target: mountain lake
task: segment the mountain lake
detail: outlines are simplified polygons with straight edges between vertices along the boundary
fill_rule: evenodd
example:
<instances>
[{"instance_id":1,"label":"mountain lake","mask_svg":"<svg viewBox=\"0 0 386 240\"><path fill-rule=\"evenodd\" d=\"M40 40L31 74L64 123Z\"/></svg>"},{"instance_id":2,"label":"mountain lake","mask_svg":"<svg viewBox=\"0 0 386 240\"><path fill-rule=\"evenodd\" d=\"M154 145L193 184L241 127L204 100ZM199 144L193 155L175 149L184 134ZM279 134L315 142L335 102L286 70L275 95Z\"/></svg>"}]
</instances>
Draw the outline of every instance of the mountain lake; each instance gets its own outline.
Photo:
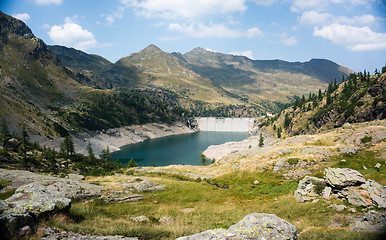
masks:
<instances>
[{"instance_id":1,"label":"mountain lake","mask_svg":"<svg viewBox=\"0 0 386 240\"><path fill-rule=\"evenodd\" d=\"M146 140L142 142L123 146L120 151L112 153L112 159L117 159L122 164L127 165L131 158L140 166L164 166L177 164L180 165L201 165L200 158L202 152L206 150L208 146L222 144L226 142L243 140L249 136L247 132L220 132L200 131L195 133L167 136L159 138Z\"/></svg>"}]
</instances>

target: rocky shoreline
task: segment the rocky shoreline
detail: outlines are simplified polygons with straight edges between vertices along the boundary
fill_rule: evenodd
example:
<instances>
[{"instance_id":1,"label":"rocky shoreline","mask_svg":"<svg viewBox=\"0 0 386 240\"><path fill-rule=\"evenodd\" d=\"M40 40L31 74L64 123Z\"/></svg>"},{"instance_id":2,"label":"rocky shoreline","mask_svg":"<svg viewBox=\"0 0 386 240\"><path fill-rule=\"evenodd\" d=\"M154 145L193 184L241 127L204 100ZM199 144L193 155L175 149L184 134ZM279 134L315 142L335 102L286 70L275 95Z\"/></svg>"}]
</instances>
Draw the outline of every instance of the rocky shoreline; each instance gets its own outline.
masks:
<instances>
[{"instance_id":1,"label":"rocky shoreline","mask_svg":"<svg viewBox=\"0 0 386 240\"><path fill-rule=\"evenodd\" d=\"M86 147L89 140L92 146L95 156L100 156L102 150L108 146L110 151L110 152L119 151L121 147L130 144L141 142L149 139L153 139L162 137L196 132L196 130L190 128L181 122L176 122L171 124L147 123L149 124L128 126L89 133L84 133L73 136L75 148L76 152L84 155L88 155ZM44 139L40 136L31 136L32 142L39 142L40 145L53 148L59 151L61 143L63 142L63 138L60 138L52 140Z\"/></svg>"}]
</instances>

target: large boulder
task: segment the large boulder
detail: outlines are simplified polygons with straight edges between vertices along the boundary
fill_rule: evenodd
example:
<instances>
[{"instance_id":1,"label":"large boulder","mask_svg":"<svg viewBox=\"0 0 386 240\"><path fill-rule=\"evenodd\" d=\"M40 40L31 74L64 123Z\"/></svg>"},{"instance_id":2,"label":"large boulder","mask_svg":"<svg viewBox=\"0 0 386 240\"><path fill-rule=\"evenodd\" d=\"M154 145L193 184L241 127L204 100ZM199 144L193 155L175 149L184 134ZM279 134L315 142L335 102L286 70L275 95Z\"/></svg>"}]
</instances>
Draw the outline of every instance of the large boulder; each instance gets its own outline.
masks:
<instances>
[{"instance_id":1,"label":"large boulder","mask_svg":"<svg viewBox=\"0 0 386 240\"><path fill-rule=\"evenodd\" d=\"M295 226L288 222L280 218L273 214L259 213L252 213L243 218L240 222L230 227L228 230L222 229L209 230L204 232L189 236L178 238L178 240L209 240L213 239L232 240L240 240L267 239L288 240L293 239L297 239L296 233L297 231Z\"/></svg>"},{"instance_id":2,"label":"large boulder","mask_svg":"<svg viewBox=\"0 0 386 240\"><path fill-rule=\"evenodd\" d=\"M341 188L339 189L349 186L353 186L360 185L366 182L366 181L362 174L355 170L347 168L326 168L324 172L324 177L327 183L334 188Z\"/></svg>"},{"instance_id":3,"label":"large boulder","mask_svg":"<svg viewBox=\"0 0 386 240\"><path fill-rule=\"evenodd\" d=\"M33 183L19 187L11 197L5 200L6 206L0 216L0 231L4 232L4 236L14 238L15 233L18 233L20 229L33 229L37 220L44 216L53 212L62 211L69 211L71 203L71 199L65 197L63 193L55 190L48 190L45 186Z\"/></svg>"}]
</instances>

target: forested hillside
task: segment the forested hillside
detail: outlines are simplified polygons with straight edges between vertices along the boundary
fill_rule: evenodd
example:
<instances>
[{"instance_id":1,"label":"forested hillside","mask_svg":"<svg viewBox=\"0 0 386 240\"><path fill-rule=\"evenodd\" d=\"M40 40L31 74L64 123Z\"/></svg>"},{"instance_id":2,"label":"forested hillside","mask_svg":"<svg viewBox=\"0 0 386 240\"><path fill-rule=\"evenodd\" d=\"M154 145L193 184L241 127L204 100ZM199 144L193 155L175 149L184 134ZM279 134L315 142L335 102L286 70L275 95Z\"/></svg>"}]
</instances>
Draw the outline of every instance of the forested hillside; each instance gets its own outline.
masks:
<instances>
[{"instance_id":1,"label":"forested hillside","mask_svg":"<svg viewBox=\"0 0 386 240\"><path fill-rule=\"evenodd\" d=\"M310 93L308 97L304 96L295 100L292 105L275 116L264 121L261 126L278 136L290 136L308 133L315 133L324 130L342 126L346 123L355 123L368 121L385 118L386 100L386 67L382 67L382 74L377 71L372 75L368 72L352 73L339 84L336 82L330 83L325 91L319 90L319 93Z\"/></svg>"}]
</instances>

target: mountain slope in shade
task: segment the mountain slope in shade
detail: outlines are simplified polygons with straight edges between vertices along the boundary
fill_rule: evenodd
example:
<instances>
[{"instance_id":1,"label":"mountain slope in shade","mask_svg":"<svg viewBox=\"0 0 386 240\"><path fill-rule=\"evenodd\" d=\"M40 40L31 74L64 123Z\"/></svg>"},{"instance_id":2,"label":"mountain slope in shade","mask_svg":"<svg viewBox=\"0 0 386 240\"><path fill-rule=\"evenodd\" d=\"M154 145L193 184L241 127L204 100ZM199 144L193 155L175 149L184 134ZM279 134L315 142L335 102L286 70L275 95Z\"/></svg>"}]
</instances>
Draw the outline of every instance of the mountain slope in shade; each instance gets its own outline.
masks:
<instances>
[{"instance_id":1,"label":"mountain slope in shade","mask_svg":"<svg viewBox=\"0 0 386 240\"><path fill-rule=\"evenodd\" d=\"M24 125L32 135L38 135L43 138L53 138L70 134L75 134L90 130L99 130L135 124L142 124L150 122L170 122L182 119L189 114L177 104L173 97L163 92L162 93L140 90L115 91L108 89L97 89L84 85L78 77L79 73L74 69L81 64L88 68L91 62L95 63L94 71L104 67L113 69L117 67L102 58L85 54L72 49L62 48L67 52L73 52L74 59L72 68L63 66L59 59L41 39L35 37L27 26L21 21L0 12L0 120L4 119L11 131L20 132ZM90 85L96 85L98 79L91 78ZM116 81L117 86L127 86L129 82L121 83ZM80 66L79 71L85 72Z\"/></svg>"},{"instance_id":2,"label":"mountain slope in shade","mask_svg":"<svg viewBox=\"0 0 386 240\"><path fill-rule=\"evenodd\" d=\"M139 72L134 66L123 66L118 64L114 64L101 56L85 53L79 50L62 46L49 46L50 50L59 58L61 62L67 69L71 71L75 79L77 79L82 84L99 88L110 88L127 89L135 87L140 77L138 76Z\"/></svg>"}]
</instances>

